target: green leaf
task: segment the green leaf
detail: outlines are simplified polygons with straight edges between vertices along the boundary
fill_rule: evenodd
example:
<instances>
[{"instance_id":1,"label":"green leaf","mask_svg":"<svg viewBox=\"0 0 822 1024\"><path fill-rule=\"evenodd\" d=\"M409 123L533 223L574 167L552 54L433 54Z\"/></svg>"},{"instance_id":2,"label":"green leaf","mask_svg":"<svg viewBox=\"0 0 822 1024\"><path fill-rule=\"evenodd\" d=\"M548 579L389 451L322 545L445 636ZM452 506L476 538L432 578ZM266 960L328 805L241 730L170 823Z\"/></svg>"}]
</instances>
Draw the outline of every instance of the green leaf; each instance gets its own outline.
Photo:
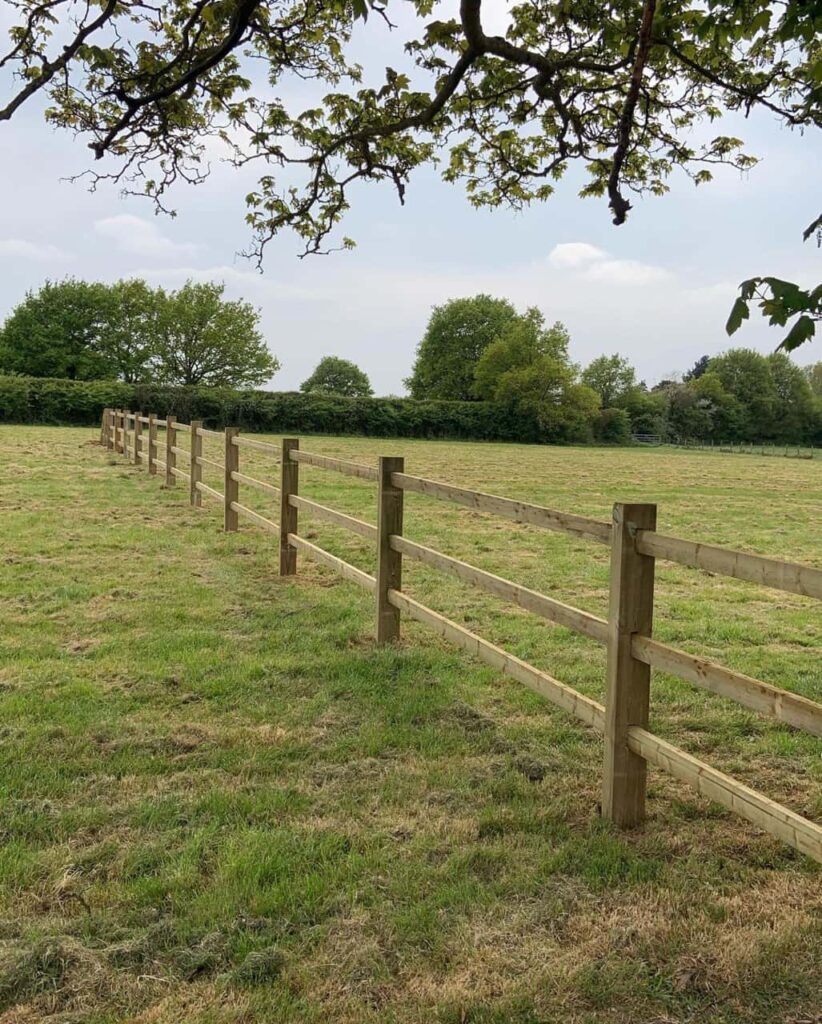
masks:
<instances>
[{"instance_id":1,"label":"green leaf","mask_svg":"<svg viewBox=\"0 0 822 1024\"><path fill-rule=\"evenodd\" d=\"M726 331L728 335L733 335L739 328L743 322L749 318L749 311L747 302L744 298L738 297L733 306L726 324Z\"/></svg>"},{"instance_id":2,"label":"green leaf","mask_svg":"<svg viewBox=\"0 0 822 1024\"><path fill-rule=\"evenodd\" d=\"M794 350L815 336L815 323L811 317L804 315L798 318L785 338L780 345L779 348L789 352Z\"/></svg>"}]
</instances>

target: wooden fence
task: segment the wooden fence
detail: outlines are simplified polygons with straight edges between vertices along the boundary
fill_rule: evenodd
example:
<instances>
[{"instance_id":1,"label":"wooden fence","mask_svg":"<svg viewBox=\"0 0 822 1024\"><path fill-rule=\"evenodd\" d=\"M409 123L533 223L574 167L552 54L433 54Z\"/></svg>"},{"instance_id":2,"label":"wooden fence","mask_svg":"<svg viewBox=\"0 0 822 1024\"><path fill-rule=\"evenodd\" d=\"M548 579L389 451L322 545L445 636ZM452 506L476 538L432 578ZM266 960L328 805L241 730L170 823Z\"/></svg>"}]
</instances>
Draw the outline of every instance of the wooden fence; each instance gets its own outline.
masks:
<instances>
[{"instance_id":1,"label":"wooden fence","mask_svg":"<svg viewBox=\"0 0 822 1024\"><path fill-rule=\"evenodd\" d=\"M377 643L394 642L400 635L402 614L409 616L492 667L522 683L605 736L602 813L621 827L632 827L644 819L647 764L657 766L694 788L698 793L735 812L818 862L822 862L822 827L648 731L651 669L666 672L792 727L822 737L822 704L652 639L655 562L659 559L822 600L821 569L659 534L656 529L656 505L616 503L610 523L406 474L403 458L381 457L376 468L300 450L297 439L284 439L280 446L240 436L237 427L218 432L206 430L196 421L188 425L121 410L105 410L100 442L156 475L161 468L170 487L185 480L192 504L199 507L203 494L223 504L225 531L236 531L242 518L279 536L280 574L296 574L298 553L331 568L375 595ZM607 620L473 566L402 536L405 494L420 494L610 547L610 594ZM416 560L599 642L607 647L606 694L604 706L413 599L402 588L403 558ZM299 471L302 464L376 483L377 526L300 496ZM375 543L378 568L375 577L299 536L300 511L345 528ZM243 449L259 450L279 459L280 487L241 473L240 456ZM279 500L279 524L240 503L240 486L253 488ZM222 463L202 457L204 437L223 440L225 454ZM201 481L204 465L224 472L224 490L220 492ZM158 445L157 427L166 427L165 447ZM177 445L181 432L188 433L188 448ZM186 471L177 467L177 457L189 459Z\"/></svg>"}]
</instances>

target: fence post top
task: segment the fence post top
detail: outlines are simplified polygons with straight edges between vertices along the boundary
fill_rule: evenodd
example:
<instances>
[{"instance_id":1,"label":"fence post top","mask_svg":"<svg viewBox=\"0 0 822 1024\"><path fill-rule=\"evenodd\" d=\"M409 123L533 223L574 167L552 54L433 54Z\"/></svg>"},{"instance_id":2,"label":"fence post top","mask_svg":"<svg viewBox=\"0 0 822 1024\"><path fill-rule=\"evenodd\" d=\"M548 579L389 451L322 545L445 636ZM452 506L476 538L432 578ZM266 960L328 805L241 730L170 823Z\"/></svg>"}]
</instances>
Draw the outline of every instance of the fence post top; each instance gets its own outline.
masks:
<instances>
[{"instance_id":1,"label":"fence post top","mask_svg":"<svg viewBox=\"0 0 822 1024\"><path fill-rule=\"evenodd\" d=\"M632 521L637 519L642 520L656 517L657 507L656 503L615 502L612 511L612 518L615 525L619 526L628 521Z\"/></svg>"},{"instance_id":2,"label":"fence post top","mask_svg":"<svg viewBox=\"0 0 822 1024\"><path fill-rule=\"evenodd\" d=\"M236 426L228 426L224 427L226 436L235 436L240 433L240 428Z\"/></svg>"}]
</instances>

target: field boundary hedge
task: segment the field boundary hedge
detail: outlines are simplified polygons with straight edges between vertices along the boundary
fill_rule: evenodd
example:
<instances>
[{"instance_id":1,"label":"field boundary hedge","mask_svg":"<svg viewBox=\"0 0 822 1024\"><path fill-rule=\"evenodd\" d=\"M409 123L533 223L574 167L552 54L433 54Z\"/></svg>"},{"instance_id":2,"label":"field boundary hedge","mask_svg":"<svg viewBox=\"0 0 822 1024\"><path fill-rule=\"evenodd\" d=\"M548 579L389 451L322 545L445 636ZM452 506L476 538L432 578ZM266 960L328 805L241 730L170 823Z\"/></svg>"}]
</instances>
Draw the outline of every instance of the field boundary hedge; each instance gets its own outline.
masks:
<instances>
[{"instance_id":1,"label":"field boundary hedge","mask_svg":"<svg viewBox=\"0 0 822 1024\"><path fill-rule=\"evenodd\" d=\"M220 429L231 424L247 431L279 433L286 432L392 437L459 439L485 441L554 442L562 440L541 429L534 418L511 415L509 409L490 402L423 401L406 398L354 398L316 393L284 392L207 387L171 387L144 383L134 384L115 380L85 381L0 375L0 422L24 424L85 425L99 424L104 408L156 409L159 416L172 415L183 421L200 420L209 428Z\"/></svg>"}]
</instances>

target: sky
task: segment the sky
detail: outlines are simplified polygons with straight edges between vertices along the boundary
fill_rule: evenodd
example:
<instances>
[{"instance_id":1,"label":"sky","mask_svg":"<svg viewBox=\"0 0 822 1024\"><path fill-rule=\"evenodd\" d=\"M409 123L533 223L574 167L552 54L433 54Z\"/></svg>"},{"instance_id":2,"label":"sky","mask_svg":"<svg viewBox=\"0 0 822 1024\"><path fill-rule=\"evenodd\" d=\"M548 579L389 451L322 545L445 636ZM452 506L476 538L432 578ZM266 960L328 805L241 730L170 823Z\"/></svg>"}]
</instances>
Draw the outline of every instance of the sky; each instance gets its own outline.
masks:
<instances>
[{"instance_id":1,"label":"sky","mask_svg":"<svg viewBox=\"0 0 822 1024\"><path fill-rule=\"evenodd\" d=\"M377 394L401 394L433 305L482 292L510 299L517 307L538 306L549 322L561 320L571 333L571 357L583 365L599 355L617 352L628 358L648 385L686 370L703 354L716 354L734 344L771 352L782 336L756 316L730 341L723 328L740 280L763 273L808 283L818 280L821 255L813 240L802 244L801 231L817 212L812 191L822 167L822 141L789 131L764 114L732 126L761 163L747 174L720 168L714 182L696 187L682 174L671 178L669 195L637 200L625 226L613 227L605 199L579 199L580 177L566 178L550 201L520 212L473 210L460 186L443 183L432 169L415 174L402 207L389 186L367 185L357 188L343 231L357 242L356 250L300 260L300 240L285 233L269 244L262 273L240 254L250 243L243 198L255 183L252 168L240 172L218 161L205 185L178 188L172 198L177 217L156 216L148 201L120 195L114 186L90 193L83 183L65 180L91 165L84 141L46 126L39 106L29 106L0 128L0 320L33 288L68 275L102 282L137 276L171 289L190 279L225 282L227 297L244 299L259 307L265 340L282 365L269 385L276 390L296 389L323 356L334 355L353 360L366 371ZM384 26L371 26L365 43L384 67L397 41L386 41ZM822 359L819 340L796 353L799 364ZM495 18L504 22L504 0L496 0Z\"/></svg>"}]
</instances>

